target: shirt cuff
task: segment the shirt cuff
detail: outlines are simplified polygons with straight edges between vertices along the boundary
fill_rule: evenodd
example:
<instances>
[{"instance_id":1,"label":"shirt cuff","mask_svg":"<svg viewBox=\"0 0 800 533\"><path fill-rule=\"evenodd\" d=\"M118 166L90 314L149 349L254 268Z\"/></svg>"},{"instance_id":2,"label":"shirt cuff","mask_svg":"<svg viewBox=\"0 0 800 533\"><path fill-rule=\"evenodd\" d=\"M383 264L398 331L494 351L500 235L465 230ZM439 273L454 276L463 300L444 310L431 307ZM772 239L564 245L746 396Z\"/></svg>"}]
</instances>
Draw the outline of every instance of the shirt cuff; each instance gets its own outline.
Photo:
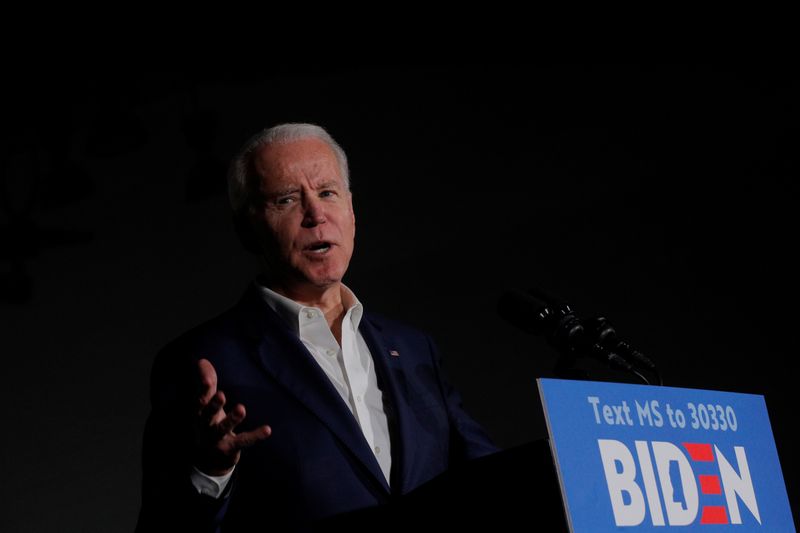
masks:
<instances>
[{"instance_id":1,"label":"shirt cuff","mask_svg":"<svg viewBox=\"0 0 800 533\"><path fill-rule=\"evenodd\" d=\"M198 493L217 499L222 495L230 480L233 473L233 469L227 474L220 476L211 476L204 473L195 467L192 466L191 481Z\"/></svg>"}]
</instances>

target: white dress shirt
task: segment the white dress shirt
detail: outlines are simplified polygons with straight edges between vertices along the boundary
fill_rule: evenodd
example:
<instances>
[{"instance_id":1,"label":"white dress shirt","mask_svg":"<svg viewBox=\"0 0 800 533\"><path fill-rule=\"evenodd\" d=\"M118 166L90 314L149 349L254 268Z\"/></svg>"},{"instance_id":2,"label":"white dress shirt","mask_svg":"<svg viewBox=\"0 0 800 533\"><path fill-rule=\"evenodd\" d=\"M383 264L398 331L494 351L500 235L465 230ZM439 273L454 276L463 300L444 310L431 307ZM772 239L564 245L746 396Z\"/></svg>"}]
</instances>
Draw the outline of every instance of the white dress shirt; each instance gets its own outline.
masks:
<instances>
[{"instance_id":1,"label":"white dress shirt","mask_svg":"<svg viewBox=\"0 0 800 533\"><path fill-rule=\"evenodd\" d=\"M374 454L388 483L390 477L391 463L390 442L387 418L383 406L382 393L378 386L375 368L369 349L358 328L363 314L363 306L348 287L341 286L342 304L346 310L341 329L341 346L336 340L321 309L304 306L265 287L257 285L259 292L270 307L288 323L325 373L359 425L366 440ZM222 476L209 476L194 468L191 480L198 492L217 498L221 495L227 485L232 473Z\"/></svg>"}]
</instances>

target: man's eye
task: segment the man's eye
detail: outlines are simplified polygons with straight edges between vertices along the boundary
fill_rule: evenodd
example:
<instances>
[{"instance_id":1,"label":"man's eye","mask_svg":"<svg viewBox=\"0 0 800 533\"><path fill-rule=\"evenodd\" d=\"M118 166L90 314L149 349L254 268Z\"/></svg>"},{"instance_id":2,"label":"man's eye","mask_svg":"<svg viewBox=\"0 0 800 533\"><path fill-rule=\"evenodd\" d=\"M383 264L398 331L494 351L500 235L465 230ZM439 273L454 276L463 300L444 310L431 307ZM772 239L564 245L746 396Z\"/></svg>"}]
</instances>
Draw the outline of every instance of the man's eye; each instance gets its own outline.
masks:
<instances>
[{"instance_id":1,"label":"man's eye","mask_svg":"<svg viewBox=\"0 0 800 533\"><path fill-rule=\"evenodd\" d=\"M336 192L332 190L325 190L320 192L320 197L324 198L327 197L331 197L336 195Z\"/></svg>"},{"instance_id":2,"label":"man's eye","mask_svg":"<svg viewBox=\"0 0 800 533\"><path fill-rule=\"evenodd\" d=\"M286 196L284 197L280 197L275 200L276 205L288 205L294 202L294 197L290 196Z\"/></svg>"}]
</instances>

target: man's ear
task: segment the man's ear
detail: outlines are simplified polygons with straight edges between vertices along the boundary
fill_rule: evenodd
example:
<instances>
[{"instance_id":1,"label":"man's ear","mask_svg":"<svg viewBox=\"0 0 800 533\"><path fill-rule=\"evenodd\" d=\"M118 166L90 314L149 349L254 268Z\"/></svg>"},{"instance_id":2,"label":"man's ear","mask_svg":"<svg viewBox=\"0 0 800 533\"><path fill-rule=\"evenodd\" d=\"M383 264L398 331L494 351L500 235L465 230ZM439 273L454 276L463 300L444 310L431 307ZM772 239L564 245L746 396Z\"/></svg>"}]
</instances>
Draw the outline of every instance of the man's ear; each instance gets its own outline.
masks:
<instances>
[{"instance_id":1,"label":"man's ear","mask_svg":"<svg viewBox=\"0 0 800 533\"><path fill-rule=\"evenodd\" d=\"M246 250L256 255L261 255L263 251L261 248L258 238L251 222L245 214L238 214L233 217L234 228L240 242L245 249Z\"/></svg>"}]
</instances>

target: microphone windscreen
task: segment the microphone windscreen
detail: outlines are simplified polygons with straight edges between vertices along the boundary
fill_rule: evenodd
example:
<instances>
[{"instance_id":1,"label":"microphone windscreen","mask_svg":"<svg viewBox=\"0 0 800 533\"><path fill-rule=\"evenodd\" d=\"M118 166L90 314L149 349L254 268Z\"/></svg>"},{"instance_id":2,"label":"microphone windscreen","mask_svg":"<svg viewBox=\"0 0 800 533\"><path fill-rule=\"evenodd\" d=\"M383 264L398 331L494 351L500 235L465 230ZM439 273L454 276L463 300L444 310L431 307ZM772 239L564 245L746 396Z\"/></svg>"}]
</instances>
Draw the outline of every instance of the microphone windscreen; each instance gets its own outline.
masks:
<instances>
[{"instance_id":1,"label":"microphone windscreen","mask_svg":"<svg viewBox=\"0 0 800 533\"><path fill-rule=\"evenodd\" d=\"M530 334L539 335L549 334L552 327L551 321L552 313L547 304L542 300L528 293L512 290L504 293L498 300L498 313L504 320Z\"/></svg>"}]
</instances>

